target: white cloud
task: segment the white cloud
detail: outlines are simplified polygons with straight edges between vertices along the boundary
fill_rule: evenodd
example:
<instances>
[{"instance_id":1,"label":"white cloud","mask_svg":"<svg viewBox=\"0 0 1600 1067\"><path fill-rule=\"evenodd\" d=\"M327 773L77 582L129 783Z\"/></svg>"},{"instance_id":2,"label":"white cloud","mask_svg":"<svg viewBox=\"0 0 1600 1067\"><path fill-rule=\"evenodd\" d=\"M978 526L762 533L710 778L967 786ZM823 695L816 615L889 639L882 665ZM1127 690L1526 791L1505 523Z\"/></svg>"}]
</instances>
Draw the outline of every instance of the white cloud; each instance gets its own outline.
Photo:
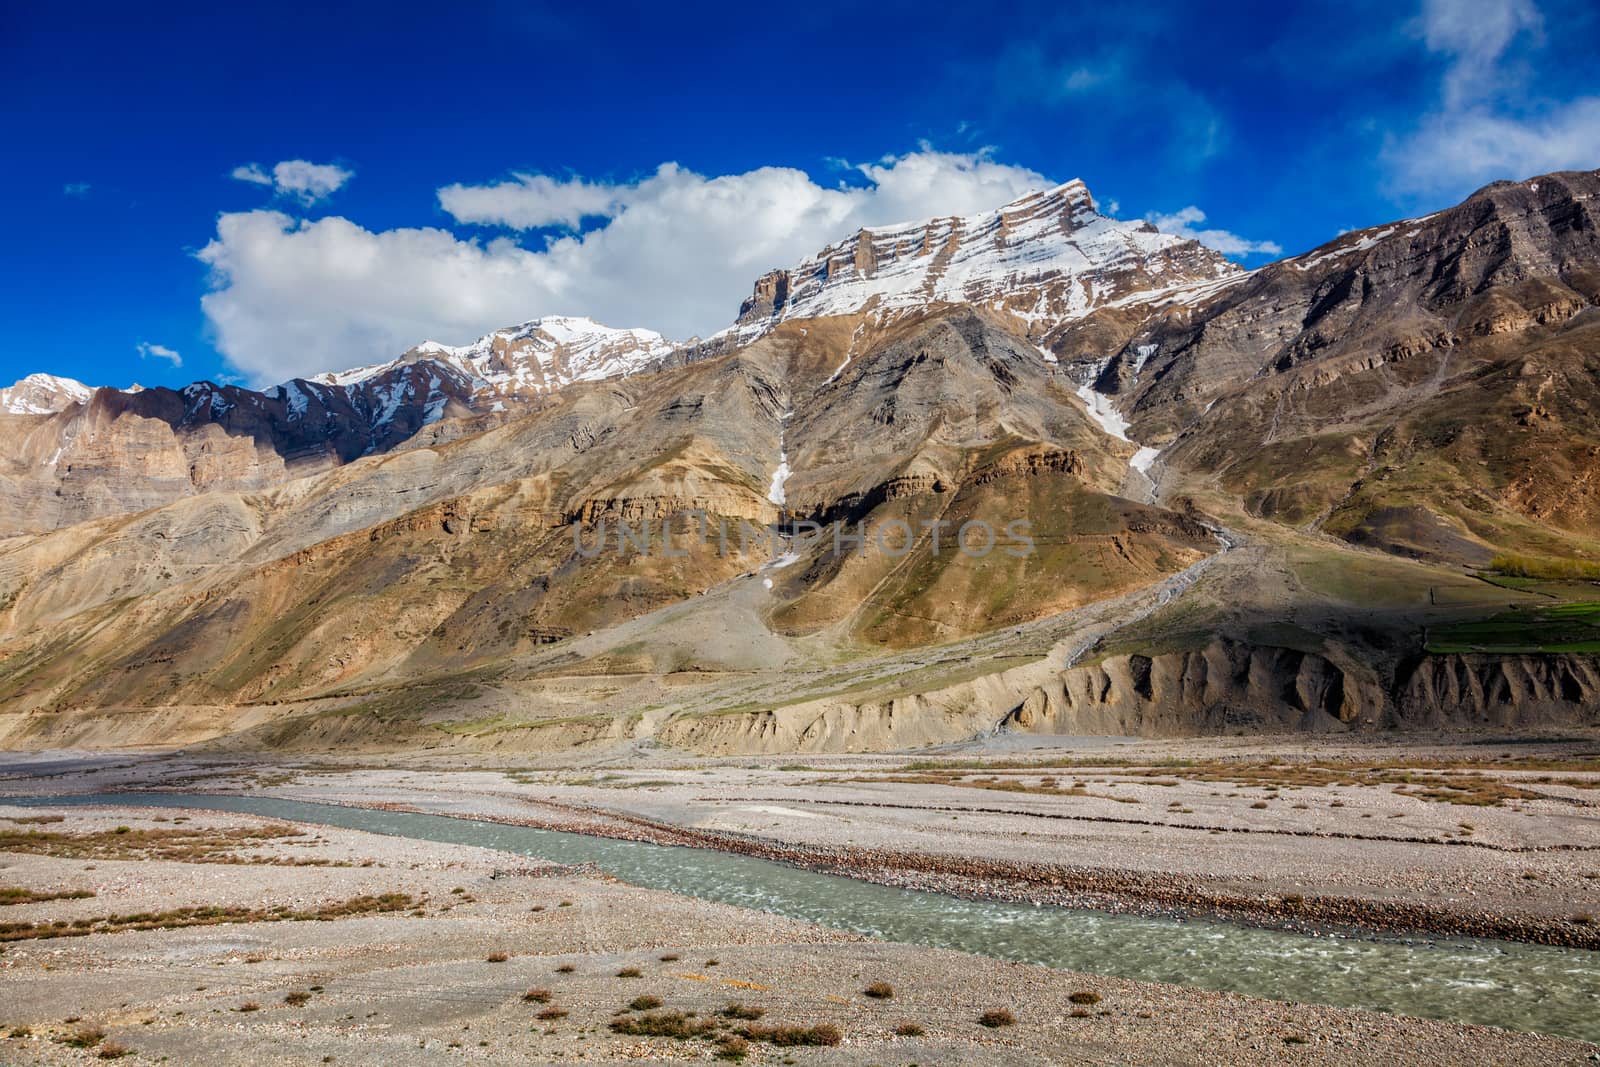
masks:
<instances>
[{"instance_id":1,"label":"white cloud","mask_svg":"<svg viewBox=\"0 0 1600 1067\"><path fill-rule=\"evenodd\" d=\"M87 196L91 190L91 183L83 182L68 183L63 185L63 195L75 198L82 198Z\"/></svg>"},{"instance_id":2,"label":"white cloud","mask_svg":"<svg viewBox=\"0 0 1600 1067\"><path fill-rule=\"evenodd\" d=\"M1507 49L1523 31L1537 31L1542 24L1542 18L1532 0L1424 0L1420 21L1422 38L1429 50L1452 58L1442 86L1446 104L1452 107L1492 94L1500 80L1499 63Z\"/></svg>"},{"instance_id":3,"label":"white cloud","mask_svg":"<svg viewBox=\"0 0 1600 1067\"><path fill-rule=\"evenodd\" d=\"M180 353L164 345L140 341L136 346L141 359L149 359L154 358L167 361L175 368L182 367L183 363Z\"/></svg>"},{"instance_id":4,"label":"white cloud","mask_svg":"<svg viewBox=\"0 0 1600 1067\"><path fill-rule=\"evenodd\" d=\"M274 185L272 176L268 173L258 164L251 163L236 167L231 173L232 178L254 184L269 186Z\"/></svg>"},{"instance_id":5,"label":"white cloud","mask_svg":"<svg viewBox=\"0 0 1600 1067\"><path fill-rule=\"evenodd\" d=\"M615 187L589 183L579 179L559 181L544 174L514 174L514 180L485 186L452 185L437 190L441 207L459 222L506 226L515 229L524 230L559 225L576 230L584 217L611 217L617 206Z\"/></svg>"},{"instance_id":6,"label":"white cloud","mask_svg":"<svg viewBox=\"0 0 1600 1067\"><path fill-rule=\"evenodd\" d=\"M1282 247L1275 241L1253 241L1221 229L1195 229L1197 225L1205 222L1207 214L1196 206L1190 205L1170 214L1151 213L1145 219L1164 232L1191 239L1226 255L1244 256L1254 254L1281 255Z\"/></svg>"},{"instance_id":7,"label":"white cloud","mask_svg":"<svg viewBox=\"0 0 1600 1067\"><path fill-rule=\"evenodd\" d=\"M1600 97L1583 97L1535 116L1510 117L1485 108L1431 115L1411 137L1391 149L1389 157L1394 180L1402 189L1429 192L1462 193L1498 179L1520 179L1548 172L1569 169L1591 169L1600 163Z\"/></svg>"},{"instance_id":8,"label":"white cloud","mask_svg":"<svg viewBox=\"0 0 1600 1067\"><path fill-rule=\"evenodd\" d=\"M1517 61L1539 45L1543 19L1533 0L1425 0L1417 26L1425 48L1447 60L1440 84L1438 106L1421 118L1414 129L1388 143L1383 154L1393 186L1400 192L1458 196L1492 180L1523 178L1552 170L1593 168L1600 160L1600 97L1586 96L1554 101L1539 98L1529 93L1529 67Z\"/></svg>"},{"instance_id":9,"label":"white cloud","mask_svg":"<svg viewBox=\"0 0 1600 1067\"><path fill-rule=\"evenodd\" d=\"M230 176L244 182L270 187L279 195L293 198L308 206L329 196L340 188L353 176L355 172L334 164L317 164L302 160L288 160L277 163L270 173L258 164L250 163L235 167Z\"/></svg>"},{"instance_id":10,"label":"white cloud","mask_svg":"<svg viewBox=\"0 0 1600 1067\"><path fill-rule=\"evenodd\" d=\"M710 333L730 323L755 277L771 267L791 264L862 226L985 210L1054 183L1033 170L996 163L987 153L955 154L921 150L854 167L861 185L824 187L797 169L771 167L710 178L669 163L640 181L622 184L518 180L487 186L450 186L440 200L462 220L496 219L514 227L569 220L605 195L604 224L584 233L568 233L533 249L508 238L463 241L441 228L405 228L374 232L340 216L307 221L266 210L221 215L216 236L198 255L212 270L213 291L202 300L222 354L258 384L391 358L423 339L462 343L497 327L548 314L585 314L616 326L646 326L678 338Z\"/></svg>"}]
</instances>

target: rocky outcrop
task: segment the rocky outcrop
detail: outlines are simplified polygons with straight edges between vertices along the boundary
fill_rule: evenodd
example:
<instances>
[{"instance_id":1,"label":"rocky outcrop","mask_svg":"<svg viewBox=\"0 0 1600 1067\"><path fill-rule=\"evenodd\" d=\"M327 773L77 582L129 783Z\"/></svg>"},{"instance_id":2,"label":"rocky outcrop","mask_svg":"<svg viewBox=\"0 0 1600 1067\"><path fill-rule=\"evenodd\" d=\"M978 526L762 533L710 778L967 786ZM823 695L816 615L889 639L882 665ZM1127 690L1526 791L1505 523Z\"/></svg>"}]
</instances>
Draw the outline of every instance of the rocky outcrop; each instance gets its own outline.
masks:
<instances>
[{"instance_id":1,"label":"rocky outcrop","mask_svg":"<svg viewBox=\"0 0 1600 1067\"><path fill-rule=\"evenodd\" d=\"M741 303L738 316L739 323L756 323L775 317L780 317L788 300L791 277L789 270L778 269L761 276L756 282L751 296Z\"/></svg>"},{"instance_id":2,"label":"rocky outcrop","mask_svg":"<svg viewBox=\"0 0 1600 1067\"><path fill-rule=\"evenodd\" d=\"M766 710L679 716L661 725L655 737L662 743L708 754L887 751L961 741L994 730L996 719L993 709L1004 705L1020 683L1016 672L1001 672L923 693L861 702L824 698Z\"/></svg>"},{"instance_id":3,"label":"rocky outcrop","mask_svg":"<svg viewBox=\"0 0 1600 1067\"><path fill-rule=\"evenodd\" d=\"M1402 666L1396 690L1395 708L1387 724L1396 728L1495 727L1600 722L1600 656L1571 654L1529 655L1427 655Z\"/></svg>"},{"instance_id":4,"label":"rocky outcrop","mask_svg":"<svg viewBox=\"0 0 1600 1067\"><path fill-rule=\"evenodd\" d=\"M1385 704L1383 691L1324 654L1277 647L1253 645L1218 637L1203 648L1154 656L1124 655L1068 670L1035 689L1003 718L1004 727L1025 732L1094 735L1175 736L1280 730L1338 731L1379 716Z\"/></svg>"}]
</instances>

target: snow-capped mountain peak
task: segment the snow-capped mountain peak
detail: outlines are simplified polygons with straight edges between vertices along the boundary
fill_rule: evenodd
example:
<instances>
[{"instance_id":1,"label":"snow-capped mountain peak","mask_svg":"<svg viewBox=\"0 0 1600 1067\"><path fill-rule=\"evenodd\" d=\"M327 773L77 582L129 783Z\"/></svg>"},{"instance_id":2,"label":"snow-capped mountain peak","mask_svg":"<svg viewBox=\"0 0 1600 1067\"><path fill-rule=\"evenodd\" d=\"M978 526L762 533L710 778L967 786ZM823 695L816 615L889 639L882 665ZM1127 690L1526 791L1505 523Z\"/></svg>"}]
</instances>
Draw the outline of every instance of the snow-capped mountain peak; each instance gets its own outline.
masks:
<instances>
[{"instance_id":1,"label":"snow-capped mountain peak","mask_svg":"<svg viewBox=\"0 0 1600 1067\"><path fill-rule=\"evenodd\" d=\"M611 328L586 317L547 316L492 332L465 346L450 346L432 341L423 342L402 358L428 358L450 362L480 379L491 392L511 395L546 392L576 381L591 381L637 373L653 366L674 349L674 344L652 330Z\"/></svg>"},{"instance_id":2,"label":"snow-capped mountain peak","mask_svg":"<svg viewBox=\"0 0 1600 1067\"><path fill-rule=\"evenodd\" d=\"M744 344L785 320L912 307L939 302L963 302L992 306L1028 321L1060 324L1131 293L1227 277L1244 272L1225 257L1186 238L1160 232L1148 222L1119 220L1101 214L1084 182L1075 180L1045 191L1028 194L997 209L964 217L940 217L884 227L865 228L790 268L773 271L759 279L731 332Z\"/></svg>"},{"instance_id":3,"label":"snow-capped mountain peak","mask_svg":"<svg viewBox=\"0 0 1600 1067\"><path fill-rule=\"evenodd\" d=\"M0 388L0 411L12 414L47 414L61 411L75 404L86 403L93 394L93 389L76 380L36 372L21 379L9 387Z\"/></svg>"}]
</instances>

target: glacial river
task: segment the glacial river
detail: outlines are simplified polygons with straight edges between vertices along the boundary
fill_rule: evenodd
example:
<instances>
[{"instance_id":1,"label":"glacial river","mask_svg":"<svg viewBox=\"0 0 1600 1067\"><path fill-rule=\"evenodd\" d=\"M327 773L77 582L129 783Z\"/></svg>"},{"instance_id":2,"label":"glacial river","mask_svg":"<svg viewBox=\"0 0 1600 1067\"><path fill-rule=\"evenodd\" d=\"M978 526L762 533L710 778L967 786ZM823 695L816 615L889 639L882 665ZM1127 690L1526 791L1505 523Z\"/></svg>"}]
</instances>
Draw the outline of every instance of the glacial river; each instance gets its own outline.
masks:
<instances>
[{"instance_id":1,"label":"glacial river","mask_svg":"<svg viewBox=\"0 0 1600 1067\"><path fill-rule=\"evenodd\" d=\"M247 813L429 841L479 846L566 864L589 863L632 884L755 909L894 941L952 949L1077 971L1231 991L1287 1001L1313 1002L1600 1040L1600 952L1465 938L1408 938L1314 935L1203 921L1139 917L1093 911L965 900L941 894L887 887L724 852L623 841L436 815L380 811L261 797L142 793L0 800L0 804L108 804L199 808Z\"/></svg>"}]
</instances>

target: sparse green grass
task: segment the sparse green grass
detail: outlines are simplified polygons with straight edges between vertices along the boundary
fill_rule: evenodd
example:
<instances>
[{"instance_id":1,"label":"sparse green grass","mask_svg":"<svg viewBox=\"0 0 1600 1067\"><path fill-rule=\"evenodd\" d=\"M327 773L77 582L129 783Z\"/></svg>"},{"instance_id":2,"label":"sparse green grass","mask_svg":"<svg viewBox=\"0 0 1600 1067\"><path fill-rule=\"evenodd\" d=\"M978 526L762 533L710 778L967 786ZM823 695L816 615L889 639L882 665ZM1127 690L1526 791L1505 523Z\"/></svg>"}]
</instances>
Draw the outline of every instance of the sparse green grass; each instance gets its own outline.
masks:
<instances>
[{"instance_id":1,"label":"sparse green grass","mask_svg":"<svg viewBox=\"0 0 1600 1067\"><path fill-rule=\"evenodd\" d=\"M196 863L255 864L286 866L350 866L348 862L305 857L247 855L247 851L278 842L310 843L307 833L284 824L257 827L133 829L126 827L77 833L0 828L0 850L78 859L109 860L163 860Z\"/></svg>"},{"instance_id":2,"label":"sparse green grass","mask_svg":"<svg viewBox=\"0 0 1600 1067\"><path fill-rule=\"evenodd\" d=\"M410 894L390 893L379 896L362 896L298 911L284 906L272 909L258 909L209 905L180 908L162 912L144 912L83 918L53 923L12 922L0 923L0 942L82 936L131 930L171 929L222 924L292 921L329 921L340 918L405 910L413 906Z\"/></svg>"},{"instance_id":3,"label":"sparse green grass","mask_svg":"<svg viewBox=\"0 0 1600 1067\"><path fill-rule=\"evenodd\" d=\"M857 775L848 781L915 781L921 783L1033 793L1082 795L1077 784L1070 788L1044 784L1052 779L1041 777L1037 786L1027 781L1028 776L1071 767L1115 783L1139 782L1148 785L1177 785L1181 781L1222 783L1273 790L1336 786L1367 787L1390 786L1398 793L1420 799L1472 806L1495 806L1511 800L1537 799L1540 795L1526 786L1552 783L1582 789L1600 789L1600 779L1569 777L1501 778L1495 771L1570 771L1600 773L1600 759L1581 753L1571 757L1529 757L1476 760L1422 759L1404 761L1240 760L1212 759L1172 760L1140 765L1123 760L1062 760L1028 763L1013 761L924 761L907 765L921 771L920 775ZM978 770L990 771L986 776L969 773Z\"/></svg>"},{"instance_id":4,"label":"sparse green grass","mask_svg":"<svg viewBox=\"0 0 1600 1067\"><path fill-rule=\"evenodd\" d=\"M1567 558L1561 559L1546 558L1510 553L1493 556L1488 568L1503 575L1514 577L1547 580L1600 580L1600 562Z\"/></svg>"},{"instance_id":5,"label":"sparse green grass","mask_svg":"<svg viewBox=\"0 0 1600 1067\"><path fill-rule=\"evenodd\" d=\"M0 886L0 906L25 904L67 899L84 899L93 898L96 894L89 890L37 891L21 887Z\"/></svg>"}]
</instances>

